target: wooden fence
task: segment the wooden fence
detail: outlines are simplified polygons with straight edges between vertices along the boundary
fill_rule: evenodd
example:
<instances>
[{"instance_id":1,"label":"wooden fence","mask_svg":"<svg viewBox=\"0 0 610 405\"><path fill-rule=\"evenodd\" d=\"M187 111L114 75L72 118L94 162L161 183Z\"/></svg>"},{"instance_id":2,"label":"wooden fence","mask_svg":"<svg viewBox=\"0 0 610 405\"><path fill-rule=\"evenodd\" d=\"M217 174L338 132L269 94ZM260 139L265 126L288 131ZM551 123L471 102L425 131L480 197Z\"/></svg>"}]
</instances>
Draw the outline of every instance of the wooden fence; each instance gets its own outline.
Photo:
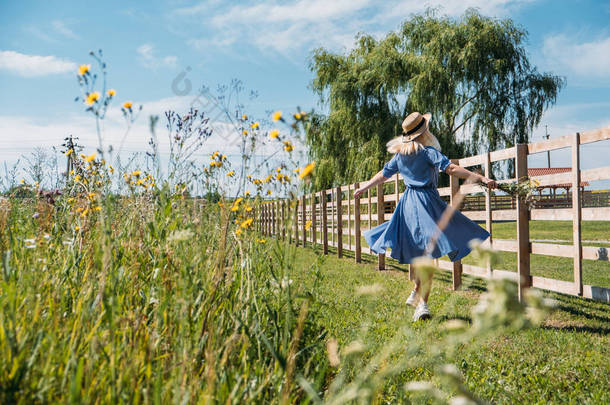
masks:
<instances>
[{"instance_id":1,"label":"wooden fence","mask_svg":"<svg viewBox=\"0 0 610 405\"><path fill-rule=\"evenodd\" d=\"M514 147L451 161L463 167L481 166L486 176L490 176L492 163L514 159L515 178L527 177L527 155L565 148L571 148L572 172L530 177L539 181L541 186L568 183L572 184L572 208L544 209L531 208L521 199L517 199L514 206L507 209L493 209L492 202L493 196L486 192L484 205L486 209L466 211L462 213L473 220L483 221L491 235L486 244L499 251L517 252L517 272L441 260L437 260L438 268L452 271L453 289L460 288L463 273L485 278L497 277L512 279L519 283L519 296L521 300L525 288L533 287L602 301L610 302L610 289L583 284L583 260L590 260L608 262L610 248L582 246L581 223L589 220L610 221L610 207L583 208L580 184L585 181L610 180L610 166L580 170L580 145L610 140L610 131L609 127L529 144L519 144ZM355 261L360 263L362 252L373 254L368 247L361 247L362 231L391 219L391 206L398 202L404 185L399 173L357 199L353 199L353 192L359 187L359 183L341 186L301 196L299 201L265 201L256 208L256 228L263 234L288 240L304 247L309 243L321 244L324 254L328 254L329 246L334 247L339 258L345 250L354 251ZM529 220L571 220L573 224L573 245L531 242L529 235ZM530 275L530 254L573 258L573 281L565 281ZM451 204L455 206L458 193L467 195L481 192L481 187L473 184L460 184L458 178L450 177L450 186L437 189L440 195L448 197ZM516 240L511 240L493 238L493 222L501 220L516 221ZM378 269L385 270L385 255L379 254L378 259ZM412 280L415 274L409 269L409 276ZM608 222L608 239L610 239L610 222Z\"/></svg>"}]
</instances>

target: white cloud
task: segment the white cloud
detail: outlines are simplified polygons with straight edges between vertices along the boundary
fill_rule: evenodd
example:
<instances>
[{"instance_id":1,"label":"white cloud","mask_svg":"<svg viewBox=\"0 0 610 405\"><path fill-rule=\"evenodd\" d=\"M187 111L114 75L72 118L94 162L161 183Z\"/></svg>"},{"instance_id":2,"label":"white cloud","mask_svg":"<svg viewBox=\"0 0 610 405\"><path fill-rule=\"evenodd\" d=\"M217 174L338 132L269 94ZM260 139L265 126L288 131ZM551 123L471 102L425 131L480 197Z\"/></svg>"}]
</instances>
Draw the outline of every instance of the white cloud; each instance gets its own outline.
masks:
<instances>
[{"instance_id":1,"label":"white cloud","mask_svg":"<svg viewBox=\"0 0 610 405\"><path fill-rule=\"evenodd\" d=\"M55 20L51 22L51 24L56 32L67 38L72 39L77 39L78 37L65 23L59 20Z\"/></svg>"},{"instance_id":2,"label":"white cloud","mask_svg":"<svg viewBox=\"0 0 610 405\"><path fill-rule=\"evenodd\" d=\"M505 16L518 7L535 0L456 0L423 2L415 0L395 0L383 2L377 2L370 0L299 0L288 2L279 2L275 0L266 0L249 6L239 5L229 6L221 5L215 1L206 1L190 7L174 10L172 15L181 26L187 23L190 16L198 27L214 28L202 36L190 38L189 43L199 49L216 45L222 47L238 43L249 43L264 51L272 50L288 56L318 46L334 49L349 48L353 46L355 34L364 31L379 36L397 27L399 23L413 13L423 12L429 7L441 7L441 13L453 16L460 15L468 8L477 8L484 14L496 16ZM387 27L380 31L379 26Z\"/></svg>"},{"instance_id":3,"label":"white cloud","mask_svg":"<svg viewBox=\"0 0 610 405\"><path fill-rule=\"evenodd\" d=\"M547 64L554 67L558 72L562 69L577 76L584 78L610 78L610 37L602 38L588 42L578 42L575 38L562 34L546 37L544 41L543 53Z\"/></svg>"},{"instance_id":4,"label":"white cloud","mask_svg":"<svg viewBox=\"0 0 610 405\"><path fill-rule=\"evenodd\" d=\"M57 74L62 74L70 72L76 72L77 66L74 62L54 56L49 56L29 55L7 50L8 51L0 51L0 70L5 70L24 77L33 77Z\"/></svg>"},{"instance_id":5,"label":"white cloud","mask_svg":"<svg viewBox=\"0 0 610 405\"><path fill-rule=\"evenodd\" d=\"M175 67L177 64L177 56L171 56L159 57L156 55L156 51L154 45L146 43L137 48L137 53L139 57L141 64L147 68L154 69L161 67Z\"/></svg>"}]
</instances>

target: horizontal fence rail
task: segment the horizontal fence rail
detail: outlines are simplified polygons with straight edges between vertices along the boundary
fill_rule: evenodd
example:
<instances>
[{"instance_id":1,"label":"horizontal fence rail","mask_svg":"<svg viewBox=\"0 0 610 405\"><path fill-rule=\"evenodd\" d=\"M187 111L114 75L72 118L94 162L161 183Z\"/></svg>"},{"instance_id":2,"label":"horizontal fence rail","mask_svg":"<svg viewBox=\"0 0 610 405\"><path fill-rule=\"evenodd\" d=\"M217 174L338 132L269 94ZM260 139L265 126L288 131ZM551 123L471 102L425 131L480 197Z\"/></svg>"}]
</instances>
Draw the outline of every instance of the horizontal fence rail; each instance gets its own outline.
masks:
<instances>
[{"instance_id":1,"label":"horizontal fence rail","mask_svg":"<svg viewBox=\"0 0 610 405\"><path fill-rule=\"evenodd\" d=\"M512 160L515 168L515 179L498 180L504 182L528 177L528 155L566 148L571 150L572 168L571 172L529 177L544 186L570 183L572 192L562 197L565 203L528 207L523 199L492 195L472 196L483 191L479 185L460 184L458 178L450 177L450 186L437 189L451 206L459 193L466 195L459 207L466 216L473 220L484 222L491 236L485 243L495 250L517 253L517 272L463 264L459 261L436 260L438 268L452 271L453 289L459 289L463 273L484 278L508 278L518 282L520 299L525 289L533 287L606 302L610 302L610 288L582 284L583 260L609 262L610 248L604 247L582 246L581 221L610 221L610 206L608 196L604 194L595 204L590 203L593 193L582 191L581 182L610 179L610 166L580 170L580 145L610 140L609 127L529 144L520 144L514 147L451 161L463 167L480 166L487 177L491 174L491 163ZM328 254L330 246L334 248L339 258L347 251L354 252L355 262L361 262L362 253L375 255L368 246L361 246L362 232L390 219L404 189L399 172L384 183L370 189L358 199L353 198L354 191L359 188L359 183L340 186L301 196L298 200L263 201L256 209L256 229L263 234L283 239L302 246L321 245L324 254ZM533 242L529 236L529 220L571 220L573 225L572 241L569 245ZM531 254L569 258L573 259L573 281L565 281L530 275L530 258ZM517 238L513 240L493 238L493 221L516 221ZM385 270L385 255L380 253L377 257L377 269ZM409 267L409 279L415 278ZM608 222L608 239L610 239L610 222Z\"/></svg>"}]
</instances>

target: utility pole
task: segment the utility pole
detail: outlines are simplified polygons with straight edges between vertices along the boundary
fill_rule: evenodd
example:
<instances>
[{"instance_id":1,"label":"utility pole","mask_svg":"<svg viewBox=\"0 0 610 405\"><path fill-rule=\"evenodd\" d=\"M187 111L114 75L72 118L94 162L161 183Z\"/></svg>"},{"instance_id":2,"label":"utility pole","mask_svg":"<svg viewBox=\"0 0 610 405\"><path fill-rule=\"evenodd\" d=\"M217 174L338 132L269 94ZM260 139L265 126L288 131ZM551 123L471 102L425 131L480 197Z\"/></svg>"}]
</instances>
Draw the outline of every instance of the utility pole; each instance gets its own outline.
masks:
<instances>
[{"instance_id":1,"label":"utility pole","mask_svg":"<svg viewBox=\"0 0 610 405\"><path fill-rule=\"evenodd\" d=\"M547 150L547 167L549 168L551 167L550 162L550 150ZM548 132L548 125L545 125L545 134L544 138L547 140L548 140L550 136Z\"/></svg>"}]
</instances>

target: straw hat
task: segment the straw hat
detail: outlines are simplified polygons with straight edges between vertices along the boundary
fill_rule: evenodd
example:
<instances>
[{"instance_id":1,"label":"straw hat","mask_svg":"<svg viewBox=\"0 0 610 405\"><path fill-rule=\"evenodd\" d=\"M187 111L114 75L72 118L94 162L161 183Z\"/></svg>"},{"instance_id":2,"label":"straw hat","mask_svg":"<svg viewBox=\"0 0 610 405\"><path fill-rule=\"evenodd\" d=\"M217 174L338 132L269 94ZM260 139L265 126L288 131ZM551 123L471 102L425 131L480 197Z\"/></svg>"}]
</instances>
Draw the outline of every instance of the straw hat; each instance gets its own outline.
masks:
<instances>
[{"instance_id":1,"label":"straw hat","mask_svg":"<svg viewBox=\"0 0 610 405\"><path fill-rule=\"evenodd\" d=\"M427 113L423 115L418 112L413 112L406 117L402 124L403 133L399 134L403 136L402 141L405 143L410 142L426 132L428 129L429 121L431 117L431 113Z\"/></svg>"}]
</instances>

